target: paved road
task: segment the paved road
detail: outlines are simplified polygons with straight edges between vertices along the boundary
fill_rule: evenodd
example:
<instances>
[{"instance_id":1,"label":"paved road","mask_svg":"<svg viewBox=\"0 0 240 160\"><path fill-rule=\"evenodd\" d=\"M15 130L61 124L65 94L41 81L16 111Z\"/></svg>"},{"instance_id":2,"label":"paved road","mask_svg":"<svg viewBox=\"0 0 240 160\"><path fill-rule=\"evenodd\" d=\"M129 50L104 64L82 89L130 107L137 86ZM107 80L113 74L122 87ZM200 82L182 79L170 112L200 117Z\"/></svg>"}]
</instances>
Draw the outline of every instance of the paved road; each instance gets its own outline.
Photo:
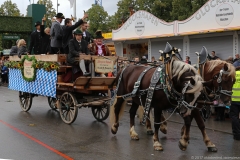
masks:
<instances>
[{"instance_id":1,"label":"paved road","mask_svg":"<svg viewBox=\"0 0 240 160\"><path fill-rule=\"evenodd\" d=\"M64 159L117 160L131 160L136 159L140 160L163 159L177 159L181 160L194 159L220 159L224 157L240 157L239 146L240 148L240 142L233 140L231 133L231 127L230 120L223 122L216 122L211 119L206 122L208 128L212 128L207 130L209 136L218 148L218 153L209 153L202 140L202 137L198 128L193 126L191 129L191 136L190 143L186 151L181 151L178 147L178 143L180 136L180 130L182 126L180 117L176 114L169 120L173 121L168 123L168 134L164 135L160 132L160 141L164 147L164 151L158 152L153 150L152 137L147 135L144 126L136 125L136 130L140 137L140 141L134 141L129 138L129 116L126 111L121 121L119 130L116 136L112 135L110 131L109 121L108 118L104 124L96 121L93 116L90 109L80 109L76 121L71 125L66 125L61 119L58 112L50 109L47 103L47 97L34 97L31 111L27 112L21 111L18 101L18 92L10 90L5 87L0 86L0 159L29 160L60 160Z\"/></svg>"}]
</instances>

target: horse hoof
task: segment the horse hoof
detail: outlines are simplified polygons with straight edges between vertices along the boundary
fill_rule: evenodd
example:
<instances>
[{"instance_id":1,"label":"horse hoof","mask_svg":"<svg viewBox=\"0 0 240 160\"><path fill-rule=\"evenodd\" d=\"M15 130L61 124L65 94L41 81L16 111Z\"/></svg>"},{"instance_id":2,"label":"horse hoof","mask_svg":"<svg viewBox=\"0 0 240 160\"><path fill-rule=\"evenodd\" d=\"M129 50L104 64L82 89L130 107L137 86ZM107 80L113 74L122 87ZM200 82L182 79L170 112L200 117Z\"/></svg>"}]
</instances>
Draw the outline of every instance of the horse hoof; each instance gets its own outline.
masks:
<instances>
[{"instance_id":1,"label":"horse hoof","mask_svg":"<svg viewBox=\"0 0 240 160\"><path fill-rule=\"evenodd\" d=\"M167 129L165 128L160 128L160 131L165 134L167 134Z\"/></svg>"},{"instance_id":2,"label":"horse hoof","mask_svg":"<svg viewBox=\"0 0 240 160\"><path fill-rule=\"evenodd\" d=\"M154 135L154 134L153 130L147 130L147 135Z\"/></svg>"},{"instance_id":3,"label":"horse hoof","mask_svg":"<svg viewBox=\"0 0 240 160\"><path fill-rule=\"evenodd\" d=\"M134 140L139 140L139 137L137 136L132 136L131 139Z\"/></svg>"},{"instance_id":4,"label":"horse hoof","mask_svg":"<svg viewBox=\"0 0 240 160\"><path fill-rule=\"evenodd\" d=\"M186 151L187 147L183 146L179 141L179 146L178 144L179 148L183 151Z\"/></svg>"},{"instance_id":5,"label":"horse hoof","mask_svg":"<svg viewBox=\"0 0 240 160\"><path fill-rule=\"evenodd\" d=\"M163 151L163 150L162 146L155 146L154 149L156 151Z\"/></svg>"},{"instance_id":6,"label":"horse hoof","mask_svg":"<svg viewBox=\"0 0 240 160\"><path fill-rule=\"evenodd\" d=\"M208 151L211 152L217 152L219 150L215 147L208 147Z\"/></svg>"},{"instance_id":7,"label":"horse hoof","mask_svg":"<svg viewBox=\"0 0 240 160\"><path fill-rule=\"evenodd\" d=\"M111 128L111 130L112 134L116 134L117 132L117 128Z\"/></svg>"}]
</instances>

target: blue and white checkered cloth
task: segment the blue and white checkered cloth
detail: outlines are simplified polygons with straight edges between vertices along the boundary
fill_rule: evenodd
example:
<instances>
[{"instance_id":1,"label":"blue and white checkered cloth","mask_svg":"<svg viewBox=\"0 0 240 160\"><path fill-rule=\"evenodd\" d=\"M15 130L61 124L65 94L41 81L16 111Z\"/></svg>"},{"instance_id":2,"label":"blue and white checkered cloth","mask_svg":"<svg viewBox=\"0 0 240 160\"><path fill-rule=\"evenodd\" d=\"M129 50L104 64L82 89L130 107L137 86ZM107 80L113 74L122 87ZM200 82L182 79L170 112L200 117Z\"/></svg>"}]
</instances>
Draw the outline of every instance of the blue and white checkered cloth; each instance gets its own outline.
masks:
<instances>
[{"instance_id":1,"label":"blue and white checkered cloth","mask_svg":"<svg viewBox=\"0 0 240 160\"><path fill-rule=\"evenodd\" d=\"M51 97L56 97L56 91L57 75L57 71L54 71L48 72L42 69L37 69L35 81L29 82L25 81L22 76L21 71L22 70L16 69L10 69L9 72L9 89L25 92L31 93L44 96Z\"/></svg>"}]
</instances>

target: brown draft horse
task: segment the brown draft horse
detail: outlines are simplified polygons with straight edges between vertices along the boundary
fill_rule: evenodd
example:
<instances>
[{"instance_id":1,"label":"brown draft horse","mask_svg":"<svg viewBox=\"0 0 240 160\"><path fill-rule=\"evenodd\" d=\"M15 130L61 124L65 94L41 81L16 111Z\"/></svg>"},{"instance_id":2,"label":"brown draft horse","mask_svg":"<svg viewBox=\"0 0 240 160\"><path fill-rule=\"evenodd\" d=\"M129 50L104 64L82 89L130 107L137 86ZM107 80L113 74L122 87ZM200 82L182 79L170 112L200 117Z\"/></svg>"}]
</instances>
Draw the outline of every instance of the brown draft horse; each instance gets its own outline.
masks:
<instances>
[{"instance_id":1,"label":"brown draft horse","mask_svg":"<svg viewBox=\"0 0 240 160\"><path fill-rule=\"evenodd\" d=\"M202 66L202 71L201 75L205 82L205 93L208 95L212 94L216 97L210 97L210 99L219 100L223 102L225 104L229 106L230 104L232 87L235 82L235 69L233 65L224 61L220 60L212 60L214 61L209 61L205 62ZM179 142L179 146L181 150L185 151L186 150L189 143L190 135L189 133L192 120L194 118L202 134L204 142L210 152L217 152L217 148L216 147L211 141L206 132L204 121L201 114L199 110L199 108L207 107L211 107L209 105L205 105L200 103L197 103L197 108L192 109L190 115L184 117L184 126L182 127L181 134L181 138ZM166 122L161 124L160 129L162 132L166 134L167 130L167 124ZM199 100L208 101L206 97L202 94L198 99ZM147 125L148 133L151 129L151 124L149 120ZM165 120L165 118L162 114L161 120Z\"/></svg>"},{"instance_id":2,"label":"brown draft horse","mask_svg":"<svg viewBox=\"0 0 240 160\"><path fill-rule=\"evenodd\" d=\"M196 70L190 65L180 61L171 60L171 68L172 68L171 72L173 88L182 96L180 101L184 101L187 105L193 105L200 94L203 88L202 82L202 78L198 75ZM139 75L146 69L146 66L129 65L123 72L122 76L117 88L116 94L113 98L114 102L112 103L110 115L111 121L112 123L111 132L116 135L119 125L119 119L124 110L125 104L126 101L121 96L126 94L131 93L134 87L134 83L138 80ZM161 90L155 90L151 101L151 105L154 109L154 120L155 124L154 125L153 145L155 150L163 150L162 146L159 141L158 135L158 131L160 127L160 125L162 110L164 110L178 104L176 99L170 102L164 90L160 89ZM134 129L134 125L135 125L134 121L137 109L139 105L145 106L146 99L146 95L140 95L138 94L134 97L132 97L132 105L130 111L130 134L132 139L139 140L138 135ZM151 78L156 68L153 68L147 71L142 80L139 87L140 91L149 88ZM116 79L118 82L119 76L120 78L121 73L119 73ZM191 87L186 86L187 84L191 84ZM156 83L160 85L160 82ZM186 92L182 90L186 89Z\"/></svg>"},{"instance_id":3,"label":"brown draft horse","mask_svg":"<svg viewBox=\"0 0 240 160\"><path fill-rule=\"evenodd\" d=\"M233 65L224 61L218 60L214 60L212 61L207 61L202 67L202 77L207 84L206 91L208 95L211 94L215 95L214 99L220 99L224 104L229 105L230 105L232 91L232 87L235 82L235 69ZM179 142L179 148L185 151L189 143L189 135L191 123L193 119L194 118L197 123L198 126L201 131L203 138L203 140L208 149L208 151L215 152L217 151L217 149L213 143L211 141L208 136L206 132L204 121L198 109L196 109L196 108L192 110L191 115L184 117L184 127L183 125L181 134L182 136ZM203 104L197 104L197 108L201 108L205 106ZM200 95L199 99L206 100L206 96L202 97Z\"/></svg>"}]
</instances>

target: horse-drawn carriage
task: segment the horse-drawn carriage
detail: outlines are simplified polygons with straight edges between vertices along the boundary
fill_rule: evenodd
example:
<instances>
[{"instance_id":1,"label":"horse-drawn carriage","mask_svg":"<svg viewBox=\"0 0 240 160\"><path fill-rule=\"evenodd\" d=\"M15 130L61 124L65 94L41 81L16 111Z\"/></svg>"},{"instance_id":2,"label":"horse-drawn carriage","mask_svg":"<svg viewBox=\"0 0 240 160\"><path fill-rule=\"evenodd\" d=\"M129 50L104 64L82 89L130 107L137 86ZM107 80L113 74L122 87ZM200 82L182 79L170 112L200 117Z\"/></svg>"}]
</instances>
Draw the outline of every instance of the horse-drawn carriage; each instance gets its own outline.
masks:
<instances>
[{"instance_id":1,"label":"horse-drawn carriage","mask_svg":"<svg viewBox=\"0 0 240 160\"><path fill-rule=\"evenodd\" d=\"M53 109L58 109L62 119L65 123L70 124L74 122L78 113L78 108L87 107L91 108L92 113L96 120L101 121L106 120L109 115L109 101L111 97L109 91L113 86L115 77L96 77L88 76L90 77L81 76L74 78L72 71L72 66L66 65L66 54L60 54L58 55L37 55L33 56L29 55L22 56L21 59L16 56L10 56L10 62L7 64L10 69L9 74L9 89L11 89L19 91L19 97L20 105L23 111L29 111L32 105L32 101L33 97L40 95L48 97L48 104ZM105 74L113 71L115 63L121 58L114 56L107 56L103 57L99 56L82 55L75 61L82 59L95 62L95 72ZM69 82L63 80L65 75L72 75Z\"/></svg>"}]
</instances>

